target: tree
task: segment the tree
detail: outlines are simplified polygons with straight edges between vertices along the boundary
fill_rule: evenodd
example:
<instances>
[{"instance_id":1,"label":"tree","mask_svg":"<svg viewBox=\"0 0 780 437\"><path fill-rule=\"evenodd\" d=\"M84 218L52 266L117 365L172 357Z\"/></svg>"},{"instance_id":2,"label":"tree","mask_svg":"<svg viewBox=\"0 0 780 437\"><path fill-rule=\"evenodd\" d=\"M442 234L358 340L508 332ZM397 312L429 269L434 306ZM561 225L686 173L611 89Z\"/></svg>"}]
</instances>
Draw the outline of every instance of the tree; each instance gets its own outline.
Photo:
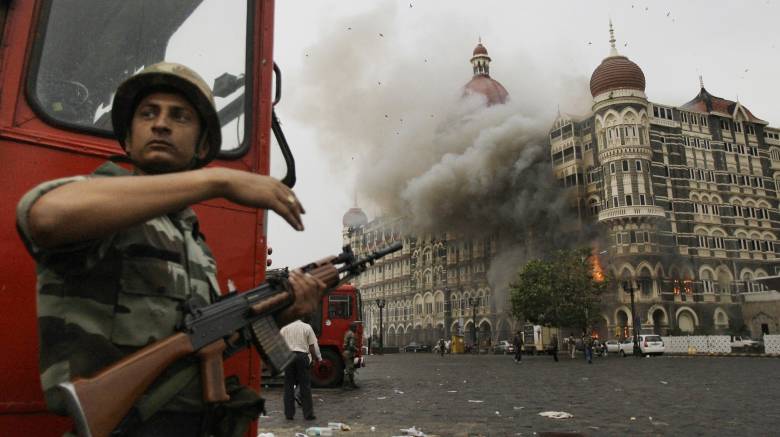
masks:
<instances>
[{"instance_id":1,"label":"tree","mask_svg":"<svg viewBox=\"0 0 780 437\"><path fill-rule=\"evenodd\" d=\"M601 294L607 289L607 281L601 272L595 272L589 248L559 250L548 260L533 259L520 269L515 280L510 286L512 313L519 320L527 320L535 324L550 326L578 327L585 331L598 316L597 309Z\"/></svg>"}]
</instances>

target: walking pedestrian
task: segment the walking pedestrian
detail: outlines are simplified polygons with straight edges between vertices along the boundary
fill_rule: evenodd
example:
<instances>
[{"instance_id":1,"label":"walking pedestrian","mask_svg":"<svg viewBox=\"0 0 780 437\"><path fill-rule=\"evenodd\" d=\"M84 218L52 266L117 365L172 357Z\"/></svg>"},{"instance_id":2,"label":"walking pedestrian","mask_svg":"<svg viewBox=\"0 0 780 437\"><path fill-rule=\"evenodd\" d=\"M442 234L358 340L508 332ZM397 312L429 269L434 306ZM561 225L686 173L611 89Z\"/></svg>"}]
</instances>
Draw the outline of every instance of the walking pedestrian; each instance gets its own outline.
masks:
<instances>
[{"instance_id":1,"label":"walking pedestrian","mask_svg":"<svg viewBox=\"0 0 780 437\"><path fill-rule=\"evenodd\" d=\"M441 357L443 357L445 352L445 348L446 348L445 342L443 338L440 338L439 343L438 341L439 353Z\"/></svg>"},{"instance_id":2,"label":"walking pedestrian","mask_svg":"<svg viewBox=\"0 0 780 437\"><path fill-rule=\"evenodd\" d=\"M588 364L592 364L593 345L593 341L592 337L586 334L583 334L583 343L585 355L586 360Z\"/></svg>"},{"instance_id":3,"label":"walking pedestrian","mask_svg":"<svg viewBox=\"0 0 780 437\"><path fill-rule=\"evenodd\" d=\"M352 322L350 325L349 330L345 332L343 343L343 349L342 356L344 360L345 367L344 371L345 375L343 382L343 389L355 389L359 388L355 383L354 377L355 373L355 369L354 358L357 353L357 342L355 333L360 322Z\"/></svg>"},{"instance_id":4,"label":"walking pedestrian","mask_svg":"<svg viewBox=\"0 0 780 437\"><path fill-rule=\"evenodd\" d=\"M523 342L522 333L518 330L514 336L513 343L515 350L514 362L520 363L522 359L522 354Z\"/></svg>"},{"instance_id":5,"label":"walking pedestrian","mask_svg":"<svg viewBox=\"0 0 780 437\"><path fill-rule=\"evenodd\" d=\"M558 362L558 347L559 347L558 343L558 339L556 334L553 334L552 337L550 344L550 352L553 356L555 362Z\"/></svg>"},{"instance_id":6,"label":"walking pedestrian","mask_svg":"<svg viewBox=\"0 0 780 437\"><path fill-rule=\"evenodd\" d=\"M575 338L571 332L570 335L568 339L567 339L570 358L573 359L575 358L576 348L576 342Z\"/></svg>"}]
</instances>

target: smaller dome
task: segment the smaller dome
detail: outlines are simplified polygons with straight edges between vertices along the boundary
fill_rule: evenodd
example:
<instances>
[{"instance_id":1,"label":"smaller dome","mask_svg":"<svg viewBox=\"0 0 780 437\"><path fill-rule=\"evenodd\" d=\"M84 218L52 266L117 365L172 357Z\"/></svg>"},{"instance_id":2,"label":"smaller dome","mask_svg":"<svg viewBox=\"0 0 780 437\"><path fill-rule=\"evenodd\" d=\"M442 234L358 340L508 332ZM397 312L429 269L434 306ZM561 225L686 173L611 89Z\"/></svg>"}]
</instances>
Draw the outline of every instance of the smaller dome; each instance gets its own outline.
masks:
<instances>
[{"instance_id":1,"label":"smaller dome","mask_svg":"<svg viewBox=\"0 0 780 437\"><path fill-rule=\"evenodd\" d=\"M487 49L486 49L484 45L483 46L481 42L477 44L477 45L473 51L473 56L482 55L488 55Z\"/></svg>"},{"instance_id":2,"label":"smaller dome","mask_svg":"<svg viewBox=\"0 0 780 437\"><path fill-rule=\"evenodd\" d=\"M464 94L474 93L478 93L486 96L488 106L495 104L504 104L508 99L508 92L499 82L487 76L481 75L476 75L464 87Z\"/></svg>"},{"instance_id":3,"label":"smaller dome","mask_svg":"<svg viewBox=\"0 0 780 437\"><path fill-rule=\"evenodd\" d=\"M346 212L343 217L342 223L344 227L357 227L366 225L368 221L366 214L358 207L353 207Z\"/></svg>"},{"instance_id":4,"label":"smaller dome","mask_svg":"<svg viewBox=\"0 0 780 437\"><path fill-rule=\"evenodd\" d=\"M645 77L640 67L625 56L618 55L605 58L599 66L594 71L590 80L590 90L593 97L608 91L619 89L636 89L645 92Z\"/></svg>"}]
</instances>

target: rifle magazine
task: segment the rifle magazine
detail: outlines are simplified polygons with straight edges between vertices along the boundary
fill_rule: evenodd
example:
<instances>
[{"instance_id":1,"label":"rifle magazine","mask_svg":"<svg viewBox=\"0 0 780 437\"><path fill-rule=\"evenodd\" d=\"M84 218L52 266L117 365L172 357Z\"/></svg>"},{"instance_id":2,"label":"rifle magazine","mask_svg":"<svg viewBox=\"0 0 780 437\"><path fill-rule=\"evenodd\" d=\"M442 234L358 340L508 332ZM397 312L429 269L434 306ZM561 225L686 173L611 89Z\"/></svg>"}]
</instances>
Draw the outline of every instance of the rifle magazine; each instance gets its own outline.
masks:
<instances>
[{"instance_id":1,"label":"rifle magazine","mask_svg":"<svg viewBox=\"0 0 780 437\"><path fill-rule=\"evenodd\" d=\"M273 376L280 373L294 360L294 356L281 334L276 322L272 316L268 315L257 320L251 323L251 329L253 342L264 361L270 364Z\"/></svg>"}]
</instances>

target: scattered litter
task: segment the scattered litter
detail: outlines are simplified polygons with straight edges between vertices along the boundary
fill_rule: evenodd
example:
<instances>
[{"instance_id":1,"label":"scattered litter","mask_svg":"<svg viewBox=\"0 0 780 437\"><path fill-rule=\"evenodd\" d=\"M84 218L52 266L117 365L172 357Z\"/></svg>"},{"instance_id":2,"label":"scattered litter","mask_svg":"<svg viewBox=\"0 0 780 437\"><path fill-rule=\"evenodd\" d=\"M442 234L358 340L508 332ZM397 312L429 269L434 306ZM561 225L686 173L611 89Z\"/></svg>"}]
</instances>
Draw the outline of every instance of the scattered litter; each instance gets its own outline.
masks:
<instances>
[{"instance_id":1,"label":"scattered litter","mask_svg":"<svg viewBox=\"0 0 780 437\"><path fill-rule=\"evenodd\" d=\"M468 400L469 403L482 403L485 401L481 400Z\"/></svg>"},{"instance_id":2,"label":"scattered litter","mask_svg":"<svg viewBox=\"0 0 780 437\"><path fill-rule=\"evenodd\" d=\"M653 420L652 416L649 416L648 418L651 422Z\"/></svg>"},{"instance_id":3,"label":"scattered litter","mask_svg":"<svg viewBox=\"0 0 780 437\"><path fill-rule=\"evenodd\" d=\"M306 429L306 435L309 436L333 436L333 431L331 428L325 427L311 427Z\"/></svg>"},{"instance_id":4,"label":"scattered litter","mask_svg":"<svg viewBox=\"0 0 780 437\"><path fill-rule=\"evenodd\" d=\"M260 433L256 436L259 437L274 437L276 436L272 433Z\"/></svg>"},{"instance_id":5,"label":"scattered litter","mask_svg":"<svg viewBox=\"0 0 780 437\"><path fill-rule=\"evenodd\" d=\"M400 390L396 389L393 391L397 394L404 394L404 392Z\"/></svg>"},{"instance_id":6,"label":"scattered litter","mask_svg":"<svg viewBox=\"0 0 780 437\"><path fill-rule=\"evenodd\" d=\"M667 385L669 383L666 381L660 381L661 384Z\"/></svg>"},{"instance_id":7,"label":"scattered litter","mask_svg":"<svg viewBox=\"0 0 780 437\"><path fill-rule=\"evenodd\" d=\"M631 422L632 421L635 421L636 419L636 417L630 417Z\"/></svg>"},{"instance_id":8,"label":"scattered litter","mask_svg":"<svg viewBox=\"0 0 780 437\"><path fill-rule=\"evenodd\" d=\"M587 381L590 379L587 377L582 377L581 380L583 381Z\"/></svg>"},{"instance_id":9,"label":"scattered litter","mask_svg":"<svg viewBox=\"0 0 780 437\"><path fill-rule=\"evenodd\" d=\"M615 388L614 391L617 392L622 392L623 390L619 388Z\"/></svg>"},{"instance_id":10,"label":"scattered litter","mask_svg":"<svg viewBox=\"0 0 780 437\"><path fill-rule=\"evenodd\" d=\"M467 383L467 380L464 380L463 382L464 384Z\"/></svg>"},{"instance_id":11,"label":"scattered litter","mask_svg":"<svg viewBox=\"0 0 780 437\"><path fill-rule=\"evenodd\" d=\"M587 428L595 430L599 430L600 428L596 426L590 426Z\"/></svg>"},{"instance_id":12,"label":"scattered litter","mask_svg":"<svg viewBox=\"0 0 780 437\"><path fill-rule=\"evenodd\" d=\"M404 434L402 435L411 436L422 437L426 437L426 435L423 431L418 429L417 430L415 426L410 427L412 428L404 429L400 429L400 431Z\"/></svg>"},{"instance_id":13,"label":"scattered litter","mask_svg":"<svg viewBox=\"0 0 780 437\"><path fill-rule=\"evenodd\" d=\"M540 412L539 415L544 417L556 419L566 419L571 418L574 416L570 413L558 411L546 411L544 412Z\"/></svg>"},{"instance_id":14,"label":"scattered litter","mask_svg":"<svg viewBox=\"0 0 780 437\"><path fill-rule=\"evenodd\" d=\"M350 431L351 427L348 425L344 423L338 422L328 422L328 427L334 430L346 431Z\"/></svg>"},{"instance_id":15,"label":"scattered litter","mask_svg":"<svg viewBox=\"0 0 780 437\"><path fill-rule=\"evenodd\" d=\"M495 415L500 415L500 412L499 411L495 411Z\"/></svg>"},{"instance_id":16,"label":"scattered litter","mask_svg":"<svg viewBox=\"0 0 780 437\"><path fill-rule=\"evenodd\" d=\"M376 431L376 427L375 426L371 426L370 429L371 432L375 432Z\"/></svg>"},{"instance_id":17,"label":"scattered litter","mask_svg":"<svg viewBox=\"0 0 780 437\"><path fill-rule=\"evenodd\" d=\"M513 410L521 410L525 408L522 406L515 406L514 405Z\"/></svg>"},{"instance_id":18,"label":"scattered litter","mask_svg":"<svg viewBox=\"0 0 780 437\"><path fill-rule=\"evenodd\" d=\"M449 390L446 392L451 393L456 393L459 391L455 390Z\"/></svg>"},{"instance_id":19,"label":"scattered litter","mask_svg":"<svg viewBox=\"0 0 780 437\"><path fill-rule=\"evenodd\" d=\"M380 400L384 400L387 398L384 396L380 396L382 397L378 397L375 399Z\"/></svg>"},{"instance_id":20,"label":"scattered litter","mask_svg":"<svg viewBox=\"0 0 780 437\"><path fill-rule=\"evenodd\" d=\"M296 432L295 435L295 437L307 437L306 434L298 432Z\"/></svg>"}]
</instances>

